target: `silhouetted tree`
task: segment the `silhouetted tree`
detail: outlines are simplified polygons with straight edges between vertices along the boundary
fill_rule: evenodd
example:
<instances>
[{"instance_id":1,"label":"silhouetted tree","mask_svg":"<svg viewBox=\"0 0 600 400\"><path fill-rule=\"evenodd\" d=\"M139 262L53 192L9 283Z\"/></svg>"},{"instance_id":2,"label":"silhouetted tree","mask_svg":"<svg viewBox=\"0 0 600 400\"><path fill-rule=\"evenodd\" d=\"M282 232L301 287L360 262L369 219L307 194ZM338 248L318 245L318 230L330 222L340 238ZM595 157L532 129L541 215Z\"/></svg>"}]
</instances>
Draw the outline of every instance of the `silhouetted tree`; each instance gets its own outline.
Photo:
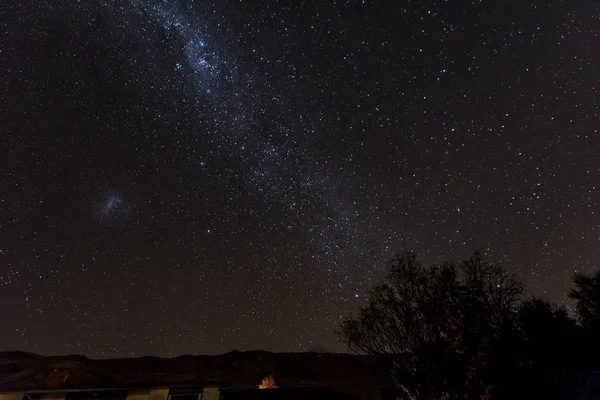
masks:
<instances>
[{"instance_id":1,"label":"silhouetted tree","mask_svg":"<svg viewBox=\"0 0 600 400\"><path fill-rule=\"evenodd\" d=\"M434 267L425 267L412 253L393 260L388 276L370 292L369 303L359 311L358 316L350 318L342 323L338 332L339 338L354 351L379 356L385 361L406 398L482 399L500 391L503 379L510 379L509 374L499 375L498 371L517 371L516 342L518 338L515 316L522 287L508 272L496 265L486 262L477 254L468 260L458 264L450 263Z\"/></svg>"},{"instance_id":2,"label":"silhouetted tree","mask_svg":"<svg viewBox=\"0 0 600 400\"><path fill-rule=\"evenodd\" d=\"M577 319L572 318L565 309L542 299L533 299L521 302L522 288L513 276L498 266L484 261L478 254L461 263L449 263L432 267L423 266L411 252L392 261L388 275L370 292L368 304L361 308L357 315L344 321L338 331L339 338L353 351L379 356L389 370L405 398L418 399L486 399L490 398L565 399L595 399L600 397L600 273L574 275L572 289L569 296L576 301Z\"/></svg>"},{"instance_id":3,"label":"silhouetted tree","mask_svg":"<svg viewBox=\"0 0 600 400\"><path fill-rule=\"evenodd\" d=\"M577 341L579 347L575 353L578 357L577 364L578 374L580 381L580 399L589 398L600 398L600 304L600 270L589 274L581 273L577 273L572 276L573 286L568 296L575 301L577 317L579 323L581 327L581 334Z\"/></svg>"},{"instance_id":4,"label":"silhouetted tree","mask_svg":"<svg viewBox=\"0 0 600 400\"><path fill-rule=\"evenodd\" d=\"M518 351L522 362L522 368L518 385L522 390L521 394L530 399L556 399L573 398L573 394L577 392L581 380L578 376L581 371L579 367L582 348L580 328L563 307L559 307L547 301L540 299L533 299L523 303L520 309L518 322L521 339Z\"/></svg>"},{"instance_id":5,"label":"silhouetted tree","mask_svg":"<svg viewBox=\"0 0 600 400\"><path fill-rule=\"evenodd\" d=\"M600 270L590 275L582 273L575 273L572 278L574 285L568 296L576 301L576 307L579 320L583 327L591 330L595 333L600 333Z\"/></svg>"}]
</instances>

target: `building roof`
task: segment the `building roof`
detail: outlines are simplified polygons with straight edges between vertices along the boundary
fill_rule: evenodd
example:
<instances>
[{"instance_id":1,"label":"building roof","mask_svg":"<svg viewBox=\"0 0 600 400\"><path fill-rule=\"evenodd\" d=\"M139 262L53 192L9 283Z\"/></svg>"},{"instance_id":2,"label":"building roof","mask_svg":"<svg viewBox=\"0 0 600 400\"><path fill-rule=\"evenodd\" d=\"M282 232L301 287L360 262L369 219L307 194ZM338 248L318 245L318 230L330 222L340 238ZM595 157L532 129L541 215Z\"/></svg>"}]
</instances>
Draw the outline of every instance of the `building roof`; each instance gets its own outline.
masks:
<instances>
[{"instance_id":1,"label":"building roof","mask_svg":"<svg viewBox=\"0 0 600 400\"><path fill-rule=\"evenodd\" d=\"M299 387L297 388L256 389L225 389L221 391L221 400L305 400L309 399L314 400L359 400L359 398L327 387Z\"/></svg>"}]
</instances>

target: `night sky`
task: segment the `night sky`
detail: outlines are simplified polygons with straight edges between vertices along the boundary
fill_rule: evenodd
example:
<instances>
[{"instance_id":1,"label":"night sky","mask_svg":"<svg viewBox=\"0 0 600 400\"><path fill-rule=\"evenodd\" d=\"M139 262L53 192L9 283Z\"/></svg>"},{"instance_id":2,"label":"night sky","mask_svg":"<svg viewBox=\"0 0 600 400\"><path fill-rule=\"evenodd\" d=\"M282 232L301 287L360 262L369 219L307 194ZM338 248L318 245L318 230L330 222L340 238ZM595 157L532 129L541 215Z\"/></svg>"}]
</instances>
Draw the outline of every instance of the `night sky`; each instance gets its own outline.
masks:
<instances>
[{"instance_id":1,"label":"night sky","mask_svg":"<svg viewBox=\"0 0 600 400\"><path fill-rule=\"evenodd\" d=\"M563 303L573 270L591 270L600 260L600 216L596 205L600 189L600 35L600 2L594 1L454 0L202 1L180 0L31 0L0 5L0 304L0 350L18 349L49 354L77 353L95 357L159 356L255 349L280 351L343 350L331 330L363 301L369 288L384 274L387 259L411 249L429 263L464 259L477 250L517 274L531 293Z\"/></svg>"}]
</instances>

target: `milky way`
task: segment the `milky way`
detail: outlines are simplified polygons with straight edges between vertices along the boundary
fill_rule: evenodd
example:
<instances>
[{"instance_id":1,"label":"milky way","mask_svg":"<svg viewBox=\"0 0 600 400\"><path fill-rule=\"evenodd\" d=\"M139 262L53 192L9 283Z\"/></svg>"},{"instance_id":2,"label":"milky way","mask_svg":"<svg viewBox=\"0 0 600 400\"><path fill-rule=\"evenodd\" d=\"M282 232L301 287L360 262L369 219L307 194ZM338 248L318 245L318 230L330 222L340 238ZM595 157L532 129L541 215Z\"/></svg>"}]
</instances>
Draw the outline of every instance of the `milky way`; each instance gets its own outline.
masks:
<instances>
[{"instance_id":1,"label":"milky way","mask_svg":"<svg viewBox=\"0 0 600 400\"><path fill-rule=\"evenodd\" d=\"M197 89L196 97L202 104L200 109L212 117L211 141L216 142L219 154L235 159L242 171L239 175L247 185L256 189L254 194L278 205L285 214L288 231L300 223L301 230L312 245L316 257L327 257L330 264L335 266L338 253L348 251L361 245L354 239L365 234L359 222L371 209L361 204L366 200L350 192L354 184L349 175L352 171L339 165L337 160L321 159L299 141L318 137L319 131L314 127L319 121L312 121L305 106L290 108L297 95L272 86L260 72L251 72L252 66L236 57L239 45L230 41L220 43L211 37L208 25L202 23L207 12L204 8L187 7L177 2L134 2L133 9L139 18L131 18L141 25L133 29L138 32L157 27L163 28L169 45L183 50L175 66L189 86ZM285 78L293 83L297 76L292 75ZM279 123L265 122L274 118L281 119ZM270 63L265 56L260 56L259 60ZM200 161L200 167L206 167L206 161ZM306 222L308 213L312 217Z\"/></svg>"},{"instance_id":2,"label":"milky way","mask_svg":"<svg viewBox=\"0 0 600 400\"><path fill-rule=\"evenodd\" d=\"M477 250L516 273L531 293L563 303L571 271L597 266L600 235L596 203L600 184L598 96L598 2L447 1L222 1L148 0L71 2L56 0L0 8L3 36L0 49L3 156L0 186L2 210L0 246L1 340L3 348L49 353L80 353L92 356L173 355L259 348L279 351L344 350L332 332L340 320L362 303L369 288L384 274L386 261L399 252L415 250L429 263L462 258Z\"/></svg>"}]
</instances>

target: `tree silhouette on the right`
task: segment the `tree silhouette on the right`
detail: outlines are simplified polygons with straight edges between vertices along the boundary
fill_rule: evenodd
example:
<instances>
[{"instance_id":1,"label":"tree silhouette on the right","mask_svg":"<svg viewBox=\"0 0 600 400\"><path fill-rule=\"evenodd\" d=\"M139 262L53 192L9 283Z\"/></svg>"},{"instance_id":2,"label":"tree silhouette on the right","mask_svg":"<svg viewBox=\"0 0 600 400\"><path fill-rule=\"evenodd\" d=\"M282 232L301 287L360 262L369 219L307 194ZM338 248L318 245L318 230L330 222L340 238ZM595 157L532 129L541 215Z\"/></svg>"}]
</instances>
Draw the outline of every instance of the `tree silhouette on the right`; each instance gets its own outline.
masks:
<instances>
[{"instance_id":1,"label":"tree silhouette on the right","mask_svg":"<svg viewBox=\"0 0 600 400\"><path fill-rule=\"evenodd\" d=\"M580 324L592 333L600 333L600 270L590 275L582 273L577 273L573 275L572 279L574 286L568 296L576 301L576 308Z\"/></svg>"},{"instance_id":2,"label":"tree silhouette on the right","mask_svg":"<svg viewBox=\"0 0 600 400\"><path fill-rule=\"evenodd\" d=\"M440 399L451 400L512 399L519 398L552 400L575 399L600 399L600 285L600 272L574 275L570 296L576 303L576 316L570 315L566 308L539 298L524 299L522 286L513 275L498 265L485 261L478 253L463 262L451 262L430 266L422 264L414 253L409 253L392 260L388 274L369 293L367 302L354 314L342 322L337 332L339 338L353 352L373 356L388 373L397 386L397 397L420 400Z\"/></svg>"},{"instance_id":3,"label":"tree silhouette on the right","mask_svg":"<svg viewBox=\"0 0 600 400\"><path fill-rule=\"evenodd\" d=\"M433 399L460 400L499 398L515 398L513 384L522 369L519 354L519 329L516 320L523 288L513 275L498 265L486 261L477 253L461 263L446 262L440 265L427 266L421 263L415 254L408 253L391 261L388 274L369 292L368 301L358 312L342 322L337 332L339 338L352 351L373 356L388 370L398 389L400 398L426 400Z\"/></svg>"},{"instance_id":4,"label":"tree silhouette on the right","mask_svg":"<svg viewBox=\"0 0 600 400\"><path fill-rule=\"evenodd\" d=\"M572 276L573 287L569 293L569 297L575 301L577 317L581 328L580 348L578 352L580 358L579 363L581 368L580 381L581 390L580 399L600 398L600 342L598 339L600 336L600 270L588 274L579 272Z\"/></svg>"},{"instance_id":5,"label":"tree silhouette on the right","mask_svg":"<svg viewBox=\"0 0 600 400\"><path fill-rule=\"evenodd\" d=\"M541 299L533 298L523 303L519 311L518 320L520 335L519 347L518 351L522 362L522 370L520 374L518 385L521 389L522 398L535 399L562 399L571 398L584 385L588 375L586 371L579 370L581 350L587 347L582 343L580 335L580 328L574 319L570 317L566 309Z\"/></svg>"}]
</instances>

